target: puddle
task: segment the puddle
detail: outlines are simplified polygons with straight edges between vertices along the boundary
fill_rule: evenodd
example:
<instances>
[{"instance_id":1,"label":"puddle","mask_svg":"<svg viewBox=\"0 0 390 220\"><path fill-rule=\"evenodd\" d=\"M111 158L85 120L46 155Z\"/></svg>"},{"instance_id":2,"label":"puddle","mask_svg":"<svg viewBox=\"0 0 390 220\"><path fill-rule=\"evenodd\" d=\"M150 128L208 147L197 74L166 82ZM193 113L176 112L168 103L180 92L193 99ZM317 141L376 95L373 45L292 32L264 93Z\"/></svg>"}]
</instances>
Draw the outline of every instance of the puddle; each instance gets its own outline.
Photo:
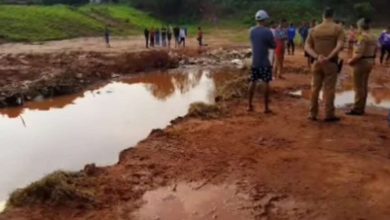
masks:
<instances>
[{"instance_id":1,"label":"puddle","mask_svg":"<svg viewBox=\"0 0 390 220\"><path fill-rule=\"evenodd\" d=\"M370 93L368 94L367 105L369 107L373 107L390 109L390 89L380 88L374 88L376 89L371 89ZM354 102L354 98L355 94L353 90L349 90L345 91L337 92L335 102L335 106L339 108L341 108L349 106L353 104ZM306 99L310 99L310 95L311 95L309 90L299 90L291 92L288 94L295 97L303 97ZM322 100L322 91L320 95L320 96Z\"/></svg>"},{"instance_id":2,"label":"puddle","mask_svg":"<svg viewBox=\"0 0 390 220\"><path fill-rule=\"evenodd\" d=\"M119 153L124 149L135 145L149 134L152 129L166 127L172 119L186 114L191 103L200 101L210 103L214 100L215 85L212 76L207 72L192 71L188 73L158 73L141 75L118 82L114 82L103 87L93 90L74 95L59 97L52 100L43 100L39 102L31 102L22 108L16 108L0 109L0 165L1 169L0 184L0 201L6 200L9 194L17 188L23 187L47 174L57 170L81 170L85 164L92 163L103 166L117 162Z\"/></svg>"},{"instance_id":3,"label":"puddle","mask_svg":"<svg viewBox=\"0 0 390 220\"><path fill-rule=\"evenodd\" d=\"M237 194L234 186L222 185L223 186L207 185L199 189L195 183L190 184L182 183L176 186L172 186L159 189L145 193L143 199L146 203L139 210L134 213L134 219L139 220L184 220L182 219L191 220L218 219L227 220L247 220L252 218L248 209L244 210L248 205L248 199L245 195Z\"/></svg>"}]
</instances>

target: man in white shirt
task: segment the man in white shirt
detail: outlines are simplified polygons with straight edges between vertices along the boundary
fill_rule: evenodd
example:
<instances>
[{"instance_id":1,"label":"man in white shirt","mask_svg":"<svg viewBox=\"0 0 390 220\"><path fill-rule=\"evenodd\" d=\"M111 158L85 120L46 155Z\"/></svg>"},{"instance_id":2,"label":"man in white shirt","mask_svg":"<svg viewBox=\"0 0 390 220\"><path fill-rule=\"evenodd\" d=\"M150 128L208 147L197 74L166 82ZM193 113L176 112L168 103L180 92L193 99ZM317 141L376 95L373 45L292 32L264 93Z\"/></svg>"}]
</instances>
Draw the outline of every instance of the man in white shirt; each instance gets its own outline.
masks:
<instances>
[{"instance_id":1,"label":"man in white shirt","mask_svg":"<svg viewBox=\"0 0 390 220\"><path fill-rule=\"evenodd\" d=\"M179 34L179 45L183 44L183 47L185 47L186 37L186 33L184 28L181 28Z\"/></svg>"}]
</instances>

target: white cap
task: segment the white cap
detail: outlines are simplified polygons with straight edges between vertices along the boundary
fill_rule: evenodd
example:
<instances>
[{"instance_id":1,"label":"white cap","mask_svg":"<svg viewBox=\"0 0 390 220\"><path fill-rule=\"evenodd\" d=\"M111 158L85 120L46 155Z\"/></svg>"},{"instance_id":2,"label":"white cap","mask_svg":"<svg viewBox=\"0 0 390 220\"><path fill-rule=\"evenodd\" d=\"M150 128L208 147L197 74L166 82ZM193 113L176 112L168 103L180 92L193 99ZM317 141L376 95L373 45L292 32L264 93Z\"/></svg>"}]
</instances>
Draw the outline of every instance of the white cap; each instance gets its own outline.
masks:
<instances>
[{"instance_id":1,"label":"white cap","mask_svg":"<svg viewBox=\"0 0 390 220\"><path fill-rule=\"evenodd\" d=\"M268 13L264 10L260 10L256 13L255 18L255 20L258 21L262 21L268 19L269 19L269 17Z\"/></svg>"}]
</instances>

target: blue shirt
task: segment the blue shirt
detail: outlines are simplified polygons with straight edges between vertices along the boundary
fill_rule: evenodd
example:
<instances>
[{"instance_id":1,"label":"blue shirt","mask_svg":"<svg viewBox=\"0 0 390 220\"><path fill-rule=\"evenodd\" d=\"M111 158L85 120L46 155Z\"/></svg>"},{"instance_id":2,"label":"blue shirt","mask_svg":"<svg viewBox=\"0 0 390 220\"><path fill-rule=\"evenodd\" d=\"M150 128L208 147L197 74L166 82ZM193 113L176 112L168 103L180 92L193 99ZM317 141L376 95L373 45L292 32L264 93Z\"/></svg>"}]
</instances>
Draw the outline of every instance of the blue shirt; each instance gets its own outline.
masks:
<instances>
[{"instance_id":1,"label":"blue shirt","mask_svg":"<svg viewBox=\"0 0 390 220\"><path fill-rule=\"evenodd\" d=\"M288 39L290 40L294 40L296 35L296 29L294 27L290 27L288 30Z\"/></svg>"},{"instance_id":2,"label":"blue shirt","mask_svg":"<svg viewBox=\"0 0 390 220\"><path fill-rule=\"evenodd\" d=\"M308 36L309 32L309 28L305 27L302 27L300 30L300 34L303 39L306 40Z\"/></svg>"},{"instance_id":3,"label":"blue shirt","mask_svg":"<svg viewBox=\"0 0 390 220\"><path fill-rule=\"evenodd\" d=\"M252 48L253 55L252 62L252 67L255 68L266 67L270 67L271 65L269 58L269 50L271 49L275 49L276 46L274 37L272 33L268 28L264 27L253 27L250 32L250 37Z\"/></svg>"}]
</instances>

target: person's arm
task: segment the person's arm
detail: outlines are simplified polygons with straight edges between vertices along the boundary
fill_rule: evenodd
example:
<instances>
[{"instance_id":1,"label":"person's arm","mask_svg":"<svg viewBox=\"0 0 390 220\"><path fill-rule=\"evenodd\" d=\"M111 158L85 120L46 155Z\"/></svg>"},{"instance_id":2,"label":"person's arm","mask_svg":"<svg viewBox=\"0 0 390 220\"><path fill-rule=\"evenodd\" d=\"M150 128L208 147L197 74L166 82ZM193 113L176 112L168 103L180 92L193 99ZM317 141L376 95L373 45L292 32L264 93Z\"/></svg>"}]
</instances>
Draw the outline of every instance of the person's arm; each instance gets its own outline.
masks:
<instances>
[{"instance_id":1,"label":"person's arm","mask_svg":"<svg viewBox=\"0 0 390 220\"><path fill-rule=\"evenodd\" d=\"M356 44L353 57L348 61L348 64L353 65L363 57L364 52L366 48L366 37L362 36L360 37L359 38L357 44Z\"/></svg>"},{"instance_id":2,"label":"person's arm","mask_svg":"<svg viewBox=\"0 0 390 220\"><path fill-rule=\"evenodd\" d=\"M269 32L268 43L269 49L275 49L276 47L276 42L274 36L271 31Z\"/></svg>"},{"instance_id":3,"label":"person's arm","mask_svg":"<svg viewBox=\"0 0 390 220\"><path fill-rule=\"evenodd\" d=\"M337 44L333 51L324 59L328 61L331 59L337 56L339 52L343 49L344 45L345 35L344 31L341 29L340 28L339 33L337 39Z\"/></svg>"},{"instance_id":4,"label":"person's arm","mask_svg":"<svg viewBox=\"0 0 390 220\"><path fill-rule=\"evenodd\" d=\"M309 34L309 35L305 43L305 47L304 48L305 50L312 58L317 59L319 58L319 56L314 50L314 43L313 32L315 31L311 31Z\"/></svg>"}]
</instances>

